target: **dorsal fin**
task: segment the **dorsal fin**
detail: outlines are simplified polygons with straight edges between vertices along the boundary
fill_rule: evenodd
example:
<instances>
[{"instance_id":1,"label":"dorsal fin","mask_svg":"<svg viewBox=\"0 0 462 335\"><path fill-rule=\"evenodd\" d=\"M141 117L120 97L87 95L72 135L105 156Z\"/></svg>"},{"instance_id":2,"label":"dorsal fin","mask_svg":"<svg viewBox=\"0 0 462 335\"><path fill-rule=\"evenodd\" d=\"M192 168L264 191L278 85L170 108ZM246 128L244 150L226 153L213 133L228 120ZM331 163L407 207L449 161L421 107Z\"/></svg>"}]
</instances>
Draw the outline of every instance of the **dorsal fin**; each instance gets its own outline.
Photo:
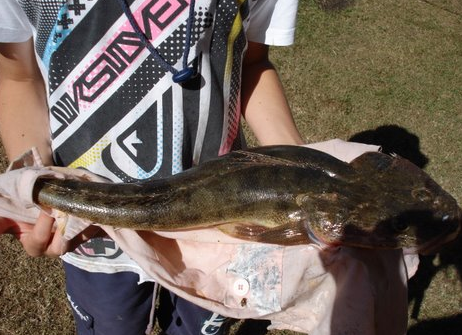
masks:
<instances>
[{"instance_id":1,"label":"dorsal fin","mask_svg":"<svg viewBox=\"0 0 462 335\"><path fill-rule=\"evenodd\" d=\"M261 154L286 160L291 161L302 167L313 169L321 170L331 175L346 177L350 176L356 172L346 163L338 159L333 156L321 151L307 147L290 145L276 145L274 146L266 146L249 149L250 152L260 153Z\"/></svg>"},{"instance_id":2,"label":"dorsal fin","mask_svg":"<svg viewBox=\"0 0 462 335\"><path fill-rule=\"evenodd\" d=\"M371 174L376 174L388 170L392 165L395 158L386 154L378 152L366 152L353 160L350 164L351 166L362 173Z\"/></svg>"}]
</instances>

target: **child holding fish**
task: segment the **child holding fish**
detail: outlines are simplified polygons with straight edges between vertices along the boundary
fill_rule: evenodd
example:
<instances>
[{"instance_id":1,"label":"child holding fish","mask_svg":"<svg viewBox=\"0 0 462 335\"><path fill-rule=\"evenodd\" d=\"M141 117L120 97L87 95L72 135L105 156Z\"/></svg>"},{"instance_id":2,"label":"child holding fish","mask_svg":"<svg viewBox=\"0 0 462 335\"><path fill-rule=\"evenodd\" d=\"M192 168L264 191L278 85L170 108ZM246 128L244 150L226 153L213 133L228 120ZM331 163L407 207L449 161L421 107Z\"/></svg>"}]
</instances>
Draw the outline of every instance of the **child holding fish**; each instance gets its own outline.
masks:
<instances>
[{"instance_id":1,"label":"child holding fish","mask_svg":"<svg viewBox=\"0 0 462 335\"><path fill-rule=\"evenodd\" d=\"M262 1L208 0L119 0L29 1L3 0L0 16L0 131L8 159L14 159L32 146L37 146L44 164L88 169L115 182L134 182L149 178L162 178L176 173L243 146L239 119L243 116L261 144L302 144L302 139L295 126L275 69L268 59L268 45L287 45L293 42L297 0ZM34 226L4 219L5 230L14 232L29 255L61 256L66 273L68 296L75 318L78 334L141 334L145 332L153 305L153 283L138 284L144 271L111 240L92 227L74 239L75 249L63 250L62 237L54 229L54 219L42 213ZM158 314L165 334L222 334L225 319L174 295L164 292Z\"/></svg>"}]
</instances>

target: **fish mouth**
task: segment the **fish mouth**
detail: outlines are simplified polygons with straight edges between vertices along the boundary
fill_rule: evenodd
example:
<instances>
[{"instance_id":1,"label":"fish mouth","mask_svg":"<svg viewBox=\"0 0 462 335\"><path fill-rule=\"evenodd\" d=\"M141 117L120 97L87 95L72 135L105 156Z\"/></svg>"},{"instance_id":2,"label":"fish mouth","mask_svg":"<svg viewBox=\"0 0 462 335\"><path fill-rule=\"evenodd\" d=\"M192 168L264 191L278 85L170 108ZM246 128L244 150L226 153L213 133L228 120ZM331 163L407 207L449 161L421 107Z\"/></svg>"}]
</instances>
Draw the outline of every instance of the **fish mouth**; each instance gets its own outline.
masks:
<instances>
[{"instance_id":1,"label":"fish mouth","mask_svg":"<svg viewBox=\"0 0 462 335\"><path fill-rule=\"evenodd\" d=\"M460 207L458 207L456 215L451 218L446 217L446 219L453 223L453 225L447 228L444 232L432 239L428 241L413 248L403 248L404 253L418 253L422 255L428 255L437 253L444 245L456 239L461 232L462 216L462 211Z\"/></svg>"},{"instance_id":2,"label":"fish mouth","mask_svg":"<svg viewBox=\"0 0 462 335\"><path fill-rule=\"evenodd\" d=\"M318 234L306 224L306 226L309 239L313 243L324 249L337 247L342 245L350 247L366 249L402 249L404 254L416 254L427 255L436 253L446 244L454 240L461 231L460 219L455 221L460 222L456 226L452 226L439 234L435 237L423 243L420 243L414 246L404 246L396 240L391 242L384 238L377 238L377 236L371 235L365 235L361 236L357 234L352 235L356 237L350 241L344 236L337 239L331 239L318 232Z\"/></svg>"},{"instance_id":3,"label":"fish mouth","mask_svg":"<svg viewBox=\"0 0 462 335\"><path fill-rule=\"evenodd\" d=\"M461 230L460 224L453 232L446 232L424 243L417 246L411 247L403 247L403 254L413 254L430 255L439 252L442 247L446 244L454 240L459 234Z\"/></svg>"}]
</instances>

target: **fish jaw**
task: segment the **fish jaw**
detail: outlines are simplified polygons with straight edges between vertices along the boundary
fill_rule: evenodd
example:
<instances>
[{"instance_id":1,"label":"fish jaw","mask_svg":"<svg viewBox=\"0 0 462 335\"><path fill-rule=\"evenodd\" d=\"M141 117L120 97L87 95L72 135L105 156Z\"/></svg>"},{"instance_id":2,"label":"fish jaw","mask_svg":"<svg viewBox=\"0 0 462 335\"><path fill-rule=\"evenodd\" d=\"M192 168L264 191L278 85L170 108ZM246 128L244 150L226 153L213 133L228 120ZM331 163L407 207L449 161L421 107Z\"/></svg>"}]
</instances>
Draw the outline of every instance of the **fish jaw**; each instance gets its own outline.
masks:
<instances>
[{"instance_id":1,"label":"fish jaw","mask_svg":"<svg viewBox=\"0 0 462 335\"><path fill-rule=\"evenodd\" d=\"M440 234L420 244L412 246L404 246L403 249L406 254L415 254L428 255L437 253L443 247L456 239L460 233L461 229L462 219L462 211L459 207L457 216L452 218L448 217L444 217L444 221L449 221L449 223L446 230Z\"/></svg>"},{"instance_id":2,"label":"fish jaw","mask_svg":"<svg viewBox=\"0 0 462 335\"><path fill-rule=\"evenodd\" d=\"M460 226L451 233L446 234L439 236L420 245L411 247L403 247L404 253L407 254L413 254L430 255L439 252L442 247L456 239L460 232Z\"/></svg>"},{"instance_id":3,"label":"fish jaw","mask_svg":"<svg viewBox=\"0 0 462 335\"><path fill-rule=\"evenodd\" d=\"M435 253L442 247L456 238L460 232L462 217L460 207L456 215L451 217L447 216L439 217L430 217L430 213L425 213L421 212L403 215L374 224L367 224L360 228L356 224L338 222L334 222L325 217L319 221L319 213L316 221L310 221L308 220L304 223L310 240L322 247L336 247L341 245L352 247L375 249L404 249L406 253L418 253L424 255ZM427 220L408 222L409 218L413 219L426 216ZM407 225L406 231L400 231L395 227L400 226L403 227ZM429 230L429 226L436 227L432 230Z\"/></svg>"}]
</instances>

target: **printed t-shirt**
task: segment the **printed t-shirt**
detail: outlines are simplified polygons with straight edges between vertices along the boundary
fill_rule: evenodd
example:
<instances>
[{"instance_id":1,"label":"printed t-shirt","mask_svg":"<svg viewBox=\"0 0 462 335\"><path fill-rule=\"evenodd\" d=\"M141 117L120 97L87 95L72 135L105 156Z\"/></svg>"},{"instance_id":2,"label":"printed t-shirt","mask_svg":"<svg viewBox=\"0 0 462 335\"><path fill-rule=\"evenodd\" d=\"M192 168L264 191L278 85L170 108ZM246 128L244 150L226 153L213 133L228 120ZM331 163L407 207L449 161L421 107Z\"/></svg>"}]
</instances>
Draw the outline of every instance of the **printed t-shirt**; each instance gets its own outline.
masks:
<instances>
[{"instance_id":1,"label":"printed t-shirt","mask_svg":"<svg viewBox=\"0 0 462 335\"><path fill-rule=\"evenodd\" d=\"M149 178L166 177L241 146L240 115L241 64L248 41L277 45L287 45L293 42L297 5L297 1L289 0L266 1L262 0L196 0L194 9L187 64L197 70L197 76L182 84L172 83L172 74L167 67L159 62L143 44L117 1L92 0L54 1L6 0L0 15L0 42L21 42L33 35L39 65L46 80L49 97L50 127L54 160L57 165L86 169L117 182L135 182ZM189 0L126 0L131 12L140 28L167 64L181 71L188 36ZM137 265L110 239L98 238L79 246L76 251L62 256L65 261L89 271L109 273L137 269Z\"/></svg>"}]
</instances>

